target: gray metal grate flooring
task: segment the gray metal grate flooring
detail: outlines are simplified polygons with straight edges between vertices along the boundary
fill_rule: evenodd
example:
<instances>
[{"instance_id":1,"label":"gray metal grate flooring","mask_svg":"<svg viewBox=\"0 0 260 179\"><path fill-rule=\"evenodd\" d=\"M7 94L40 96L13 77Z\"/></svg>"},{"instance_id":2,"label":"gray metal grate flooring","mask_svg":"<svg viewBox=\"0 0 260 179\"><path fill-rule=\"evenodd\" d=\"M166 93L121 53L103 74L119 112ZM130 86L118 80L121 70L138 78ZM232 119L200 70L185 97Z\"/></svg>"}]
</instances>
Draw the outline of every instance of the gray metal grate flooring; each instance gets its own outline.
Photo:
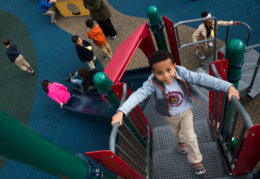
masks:
<instances>
[{"instance_id":1,"label":"gray metal grate flooring","mask_svg":"<svg viewBox=\"0 0 260 179\"><path fill-rule=\"evenodd\" d=\"M176 148L177 144L177 143L171 130L170 124L166 126L163 126L157 127L152 130L153 134L153 151L170 148ZM205 121L199 120L201 121L195 121L194 124L194 130L197 136L198 142L198 143L209 142L213 141L213 140L210 129L209 128L208 122L204 120Z\"/></svg>"},{"instance_id":2,"label":"gray metal grate flooring","mask_svg":"<svg viewBox=\"0 0 260 179\"><path fill-rule=\"evenodd\" d=\"M206 174L200 176L196 176L193 170L192 165L188 163L186 154L180 154L175 148L171 148L163 150L156 151L153 153L154 167L156 171L156 179L184 179L201 178L205 178L225 176L226 175L224 166L223 165L221 157L219 155L218 147L216 143L214 142L209 142L207 143L201 143L199 144L200 150L203 156L203 163L207 170Z\"/></svg>"}]
</instances>

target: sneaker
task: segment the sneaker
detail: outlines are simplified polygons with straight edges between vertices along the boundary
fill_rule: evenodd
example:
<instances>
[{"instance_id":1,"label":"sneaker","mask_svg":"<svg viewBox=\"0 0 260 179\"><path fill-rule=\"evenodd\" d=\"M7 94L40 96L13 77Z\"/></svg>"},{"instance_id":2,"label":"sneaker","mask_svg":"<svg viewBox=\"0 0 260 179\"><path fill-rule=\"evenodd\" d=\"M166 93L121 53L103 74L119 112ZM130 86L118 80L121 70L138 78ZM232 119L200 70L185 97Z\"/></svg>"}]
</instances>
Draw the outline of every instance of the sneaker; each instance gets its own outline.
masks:
<instances>
[{"instance_id":1,"label":"sneaker","mask_svg":"<svg viewBox=\"0 0 260 179\"><path fill-rule=\"evenodd\" d=\"M198 50L197 49L196 54L201 60L204 60L206 57L202 54L203 55L199 54Z\"/></svg>"},{"instance_id":2,"label":"sneaker","mask_svg":"<svg viewBox=\"0 0 260 179\"><path fill-rule=\"evenodd\" d=\"M32 69L30 73L30 75L33 75L35 71L35 69Z\"/></svg>"},{"instance_id":3,"label":"sneaker","mask_svg":"<svg viewBox=\"0 0 260 179\"><path fill-rule=\"evenodd\" d=\"M202 164L203 163L200 162L193 164L193 167L196 175L200 175L206 173L206 169L205 168Z\"/></svg>"},{"instance_id":4,"label":"sneaker","mask_svg":"<svg viewBox=\"0 0 260 179\"><path fill-rule=\"evenodd\" d=\"M110 37L111 40L114 40L118 37L115 35Z\"/></svg>"},{"instance_id":5,"label":"sneaker","mask_svg":"<svg viewBox=\"0 0 260 179\"><path fill-rule=\"evenodd\" d=\"M208 47L213 47L213 43L211 42L209 42L208 45Z\"/></svg>"},{"instance_id":6,"label":"sneaker","mask_svg":"<svg viewBox=\"0 0 260 179\"><path fill-rule=\"evenodd\" d=\"M69 74L71 78L75 78L75 77L74 73L70 72Z\"/></svg>"},{"instance_id":7,"label":"sneaker","mask_svg":"<svg viewBox=\"0 0 260 179\"><path fill-rule=\"evenodd\" d=\"M68 78L65 78L66 83L67 82L68 82L72 81Z\"/></svg>"},{"instance_id":8,"label":"sneaker","mask_svg":"<svg viewBox=\"0 0 260 179\"><path fill-rule=\"evenodd\" d=\"M187 153L186 145L183 143L179 143L178 146L178 151L183 154Z\"/></svg>"}]
</instances>

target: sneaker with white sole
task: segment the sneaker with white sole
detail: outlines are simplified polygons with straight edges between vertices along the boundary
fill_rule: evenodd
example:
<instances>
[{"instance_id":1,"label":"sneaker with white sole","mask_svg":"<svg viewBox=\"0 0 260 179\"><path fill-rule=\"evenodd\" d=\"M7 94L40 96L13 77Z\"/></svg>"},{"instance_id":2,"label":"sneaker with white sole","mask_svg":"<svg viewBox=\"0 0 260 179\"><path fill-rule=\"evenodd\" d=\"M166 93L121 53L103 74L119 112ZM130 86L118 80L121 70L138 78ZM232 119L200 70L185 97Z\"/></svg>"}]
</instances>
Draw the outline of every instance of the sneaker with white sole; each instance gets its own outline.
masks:
<instances>
[{"instance_id":1,"label":"sneaker with white sole","mask_svg":"<svg viewBox=\"0 0 260 179\"><path fill-rule=\"evenodd\" d=\"M199 54L198 50L197 49L196 54L201 60L204 60L206 58L203 54Z\"/></svg>"},{"instance_id":2,"label":"sneaker with white sole","mask_svg":"<svg viewBox=\"0 0 260 179\"><path fill-rule=\"evenodd\" d=\"M112 40L115 40L117 37L115 34L114 36L110 36L111 41Z\"/></svg>"},{"instance_id":3,"label":"sneaker with white sole","mask_svg":"<svg viewBox=\"0 0 260 179\"><path fill-rule=\"evenodd\" d=\"M209 42L208 45L208 47L213 47L213 43L211 42Z\"/></svg>"},{"instance_id":4,"label":"sneaker with white sole","mask_svg":"<svg viewBox=\"0 0 260 179\"><path fill-rule=\"evenodd\" d=\"M186 145L183 143L179 143L178 146L178 151L183 154L187 153Z\"/></svg>"},{"instance_id":5,"label":"sneaker with white sole","mask_svg":"<svg viewBox=\"0 0 260 179\"><path fill-rule=\"evenodd\" d=\"M206 173L206 169L205 168L201 162L199 162L194 164L193 165L194 171L196 175L200 175Z\"/></svg>"}]
</instances>

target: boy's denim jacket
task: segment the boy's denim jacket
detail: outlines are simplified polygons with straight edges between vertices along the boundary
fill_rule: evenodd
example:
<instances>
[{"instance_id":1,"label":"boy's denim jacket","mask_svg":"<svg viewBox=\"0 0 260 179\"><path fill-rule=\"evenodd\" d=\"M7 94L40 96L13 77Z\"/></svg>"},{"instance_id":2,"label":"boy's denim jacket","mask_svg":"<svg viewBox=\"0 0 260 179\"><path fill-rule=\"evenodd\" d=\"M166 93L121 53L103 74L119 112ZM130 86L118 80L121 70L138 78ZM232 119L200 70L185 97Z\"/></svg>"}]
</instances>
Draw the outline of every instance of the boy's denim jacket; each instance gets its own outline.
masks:
<instances>
[{"instance_id":1,"label":"boy's denim jacket","mask_svg":"<svg viewBox=\"0 0 260 179\"><path fill-rule=\"evenodd\" d=\"M137 105L153 93L155 94L156 99L155 108L158 113L164 116L169 116L169 111L168 100L166 96L165 89L165 85L158 80L152 73L139 89L130 95L130 96L123 104L118 110L123 112L126 115ZM192 72L181 66L175 65L176 70L175 71L175 77L182 89L186 96L187 95L192 96L188 88L187 84L192 84L207 88L207 89L225 92L227 92L229 87L233 84L228 82L203 73Z\"/></svg>"}]
</instances>

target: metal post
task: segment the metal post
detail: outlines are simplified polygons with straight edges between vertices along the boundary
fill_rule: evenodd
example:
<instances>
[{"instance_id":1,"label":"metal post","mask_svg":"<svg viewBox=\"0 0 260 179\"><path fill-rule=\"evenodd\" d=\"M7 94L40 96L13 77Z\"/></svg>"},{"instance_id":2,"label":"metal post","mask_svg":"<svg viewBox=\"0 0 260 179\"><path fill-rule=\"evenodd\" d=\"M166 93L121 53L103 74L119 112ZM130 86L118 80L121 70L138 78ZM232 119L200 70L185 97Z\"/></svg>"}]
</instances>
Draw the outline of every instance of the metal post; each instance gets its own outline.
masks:
<instances>
[{"instance_id":1,"label":"metal post","mask_svg":"<svg viewBox=\"0 0 260 179\"><path fill-rule=\"evenodd\" d=\"M226 59L228 59L228 69L227 80L235 85L236 88L238 88L238 84L240 79L241 79L241 69L244 62L244 59L245 45L242 40L238 39L233 39L227 43L226 50Z\"/></svg>"},{"instance_id":2,"label":"metal post","mask_svg":"<svg viewBox=\"0 0 260 179\"><path fill-rule=\"evenodd\" d=\"M148 6L147 12L149 20L149 24L154 35L157 45L158 49L163 50L168 50L165 37L163 30L163 28L162 19L156 6L150 6L149 8Z\"/></svg>"},{"instance_id":3,"label":"metal post","mask_svg":"<svg viewBox=\"0 0 260 179\"><path fill-rule=\"evenodd\" d=\"M239 80L241 79L241 69L244 62L244 59L245 45L242 40L238 39L233 39L229 41L226 46L226 59L228 59L228 67L227 80L232 83L233 83L236 89L238 89ZM233 104L231 107L230 113L228 114L226 114L226 109L224 115L229 115L228 126L228 133L227 133L229 136L229 131L230 125L232 121L233 108ZM226 136L224 136L224 140Z\"/></svg>"},{"instance_id":4,"label":"metal post","mask_svg":"<svg viewBox=\"0 0 260 179\"><path fill-rule=\"evenodd\" d=\"M8 158L27 164L45 172L62 178L85 179L88 175L89 167L85 161L66 151L60 147L43 137L33 131L22 124L18 121L1 111L0 112L0 154Z\"/></svg>"},{"instance_id":5,"label":"metal post","mask_svg":"<svg viewBox=\"0 0 260 179\"><path fill-rule=\"evenodd\" d=\"M104 72L99 72L95 74L93 78L94 83L97 87L98 91L102 94L103 94L106 99L111 106L116 108L119 107L120 101L116 95L111 88L111 87L113 83Z\"/></svg>"}]
</instances>

